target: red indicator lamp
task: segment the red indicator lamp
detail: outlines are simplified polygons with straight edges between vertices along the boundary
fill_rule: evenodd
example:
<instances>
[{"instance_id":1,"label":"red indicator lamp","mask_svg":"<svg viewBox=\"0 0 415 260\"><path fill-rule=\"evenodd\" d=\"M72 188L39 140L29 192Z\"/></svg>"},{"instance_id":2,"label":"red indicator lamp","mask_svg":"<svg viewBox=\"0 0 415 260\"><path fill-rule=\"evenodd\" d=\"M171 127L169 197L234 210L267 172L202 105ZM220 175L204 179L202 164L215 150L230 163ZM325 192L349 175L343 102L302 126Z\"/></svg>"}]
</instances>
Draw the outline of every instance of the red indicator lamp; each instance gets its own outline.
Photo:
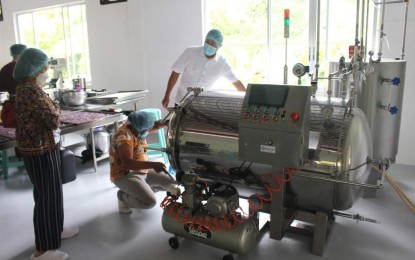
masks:
<instances>
[{"instance_id":1,"label":"red indicator lamp","mask_svg":"<svg viewBox=\"0 0 415 260\"><path fill-rule=\"evenodd\" d=\"M300 115L298 113L294 112L290 114L290 117L293 122L297 122L300 118Z\"/></svg>"},{"instance_id":2,"label":"red indicator lamp","mask_svg":"<svg viewBox=\"0 0 415 260\"><path fill-rule=\"evenodd\" d=\"M284 9L284 26L289 26L290 24L290 9Z\"/></svg>"},{"instance_id":3,"label":"red indicator lamp","mask_svg":"<svg viewBox=\"0 0 415 260\"><path fill-rule=\"evenodd\" d=\"M284 38L289 38L289 34L290 18L290 9L284 9Z\"/></svg>"}]
</instances>

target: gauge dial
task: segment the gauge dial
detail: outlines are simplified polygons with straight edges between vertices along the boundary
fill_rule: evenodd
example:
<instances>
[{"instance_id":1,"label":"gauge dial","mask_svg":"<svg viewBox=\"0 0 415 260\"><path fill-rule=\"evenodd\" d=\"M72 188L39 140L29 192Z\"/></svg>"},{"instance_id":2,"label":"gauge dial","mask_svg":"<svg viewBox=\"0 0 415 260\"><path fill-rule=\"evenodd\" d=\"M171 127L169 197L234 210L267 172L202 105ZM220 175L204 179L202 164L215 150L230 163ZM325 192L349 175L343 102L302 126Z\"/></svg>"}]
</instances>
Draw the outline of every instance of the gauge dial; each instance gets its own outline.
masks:
<instances>
[{"instance_id":1,"label":"gauge dial","mask_svg":"<svg viewBox=\"0 0 415 260\"><path fill-rule=\"evenodd\" d=\"M298 63L294 65L292 71L295 76L300 77L304 76L306 72L306 70L305 66L299 63Z\"/></svg>"},{"instance_id":2,"label":"gauge dial","mask_svg":"<svg viewBox=\"0 0 415 260\"><path fill-rule=\"evenodd\" d=\"M332 106L325 106L321 108L321 114L326 117L331 117L334 111L334 110Z\"/></svg>"}]
</instances>

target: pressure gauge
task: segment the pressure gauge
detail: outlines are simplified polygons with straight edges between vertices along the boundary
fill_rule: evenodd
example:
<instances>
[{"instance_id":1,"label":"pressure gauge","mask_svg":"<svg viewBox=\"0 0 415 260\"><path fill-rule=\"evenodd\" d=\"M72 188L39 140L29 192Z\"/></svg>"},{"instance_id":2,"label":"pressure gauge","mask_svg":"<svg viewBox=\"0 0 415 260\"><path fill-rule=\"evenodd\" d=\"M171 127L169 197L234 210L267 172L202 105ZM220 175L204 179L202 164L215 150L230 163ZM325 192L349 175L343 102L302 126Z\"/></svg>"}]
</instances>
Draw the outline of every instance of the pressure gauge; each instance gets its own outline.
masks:
<instances>
[{"instance_id":1,"label":"pressure gauge","mask_svg":"<svg viewBox=\"0 0 415 260\"><path fill-rule=\"evenodd\" d=\"M334 111L334 110L332 106L325 106L321 108L321 114L326 117L331 117Z\"/></svg>"},{"instance_id":2,"label":"pressure gauge","mask_svg":"<svg viewBox=\"0 0 415 260\"><path fill-rule=\"evenodd\" d=\"M300 77L304 76L306 72L306 70L305 66L300 63L296 63L293 67L292 71L295 76Z\"/></svg>"}]
</instances>

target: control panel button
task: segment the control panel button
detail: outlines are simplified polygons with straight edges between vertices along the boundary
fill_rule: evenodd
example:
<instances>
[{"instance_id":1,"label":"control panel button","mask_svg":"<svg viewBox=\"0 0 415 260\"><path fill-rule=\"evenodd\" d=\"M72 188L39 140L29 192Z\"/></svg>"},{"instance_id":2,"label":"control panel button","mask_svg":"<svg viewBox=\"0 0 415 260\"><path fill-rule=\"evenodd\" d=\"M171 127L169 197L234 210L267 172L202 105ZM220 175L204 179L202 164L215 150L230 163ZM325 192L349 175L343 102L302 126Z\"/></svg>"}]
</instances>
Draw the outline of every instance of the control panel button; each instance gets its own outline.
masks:
<instances>
[{"instance_id":1,"label":"control panel button","mask_svg":"<svg viewBox=\"0 0 415 260\"><path fill-rule=\"evenodd\" d=\"M273 115L279 115L280 113L279 109L277 108L276 108L273 113L275 114Z\"/></svg>"},{"instance_id":2,"label":"control panel button","mask_svg":"<svg viewBox=\"0 0 415 260\"><path fill-rule=\"evenodd\" d=\"M269 119L268 115L263 114L265 115L262 116L262 120L267 121Z\"/></svg>"},{"instance_id":3,"label":"control panel button","mask_svg":"<svg viewBox=\"0 0 415 260\"><path fill-rule=\"evenodd\" d=\"M254 120L257 120L259 116L257 115L259 114L254 114L253 117Z\"/></svg>"},{"instance_id":4,"label":"control panel button","mask_svg":"<svg viewBox=\"0 0 415 260\"><path fill-rule=\"evenodd\" d=\"M251 116L250 115L249 113L245 113L244 116L245 119L247 119Z\"/></svg>"},{"instance_id":5,"label":"control panel button","mask_svg":"<svg viewBox=\"0 0 415 260\"><path fill-rule=\"evenodd\" d=\"M297 122L300 118L300 115L298 113L294 112L293 111L290 115L290 119L291 118L293 122Z\"/></svg>"},{"instance_id":6,"label":"control panel button","mask_svg":"<svg viewBox=\"0 0 415 260\"><path fill-rule=\"evenodd\" d=\"M286 114L286 110L283 110L282 115L281 113L281 117L284 121L285 120Z\"/></svg>"},{"instance_id":7,"label":"control panel button","mask_svg":"<svg viewBox=\"0 0 415 260\"><path fill-rule=\"evenodd\" d=\"M274 121L278 121L278 116L277 115L273 115L272 118Z\"/></svg>"}]
</instances>

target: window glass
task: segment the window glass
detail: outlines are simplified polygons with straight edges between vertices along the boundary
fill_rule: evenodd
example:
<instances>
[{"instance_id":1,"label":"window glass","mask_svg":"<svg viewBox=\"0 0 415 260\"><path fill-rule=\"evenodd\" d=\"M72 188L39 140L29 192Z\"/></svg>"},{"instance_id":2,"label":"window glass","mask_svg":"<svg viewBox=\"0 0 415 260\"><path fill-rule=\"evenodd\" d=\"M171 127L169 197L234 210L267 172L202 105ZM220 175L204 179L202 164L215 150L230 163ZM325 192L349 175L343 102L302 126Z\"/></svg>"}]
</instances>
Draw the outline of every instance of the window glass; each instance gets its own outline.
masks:
<instances>
[{"instance_id":1,"label":"window glass","mask_svg":"<svg viewBox=\"0 0 415 260\"><path fill-rule=\"evenodd\" d=\"M33 22L33 17L32 13L28 13L26 14L22 14L18 16L17 23L17 25L19 32L20 43L24 43L28 46L35 46L35 38Z\"/></svg>"},{"instance_id":2,"label":"window glass","mask_svg":"<svg viewBox=\"0 0 415 260\"><path fill-rule=\"evenodd\" d=\"M317 39L317 35L311 36L309 28L310 24L317 24L316 18L320 18L319 53L319 77L326 78L330 72L332 63L336 63L343 55L350 62L348 54L349 46L355 44L356 32L356 0L325 0L319 1L299 0L207 0L205 4L205 23L206 31L212 28L217 28L224 33L225 38L222 50L233 68L237 77L241 79L245 85L249 83L268 83L279 84L284 83L284 69L287 69L287 84L298 84L299 80L292 72L293 66L298 62L308 67L310 58L315 61L317 59L309 49L311 38ZM284 9L289 9L289 38L284 37ZM301 77L301 84L309 86L313 71ZM319 93L326 93L327 80L322 79L319 83ZM318 10L316 5L320 1L320 16L310 14L310 10ZM360 24L358 28L372 28L372 17L363 22L369 21L369 26ZM227 82L221 81L219 85L223 86Z\"/></svg>"},{"instance_id":3,"label":"window glass","mask_svg":"<svg viewBox=\"0 0 415 260\"><path fill-rule=\"evenodd\" d=\"M16 14L16 21L18 32L19 42L25 44L29 47L33 47L41 49L51 58L66 58L66 67L62 69L63 78L69 88L70 86L71 78L84 77L90 82L90 69L88 39L85 7L84 3L75 5L68 5L21 13Z\"/></svg>"},{"instance_id":4,"label":"window glass","mask_svg":"<svg viewBox=\"0 0 415 260\"><path fill-rule=\"evenodd\" d=\"M206 10L208 14L206 17L208 19L207 30L214 28L219 29L224 35L224 41L221 50L233 68L234 72L243 83L260 83L265 81L266 73L268 71L269 53L267 44L268 40L267 32L268 14L268 0L210 0L206 2ZM214 87L221 88L230 84L225 80L220 80Z\"/></svg>"},{"instance_id":5,"label":"window glass","mask_svg":"<svg viewBox=\"0 0 415 260\"><path fill-rule=\"evenodd\" d=\"M271 3L272 10L271 33L271 63L269 75L269 83L284 83L284 69L286 66L287 72L287 84L297 84L298 80L292 73L292 67L297 63L308 64L308 35L309 8L308 1L297 0L289 1L272 0ZM285 9L289 10L289 38L284 38L284 28L285 24L284 13Z\"/></svg>"}]
</instances>

